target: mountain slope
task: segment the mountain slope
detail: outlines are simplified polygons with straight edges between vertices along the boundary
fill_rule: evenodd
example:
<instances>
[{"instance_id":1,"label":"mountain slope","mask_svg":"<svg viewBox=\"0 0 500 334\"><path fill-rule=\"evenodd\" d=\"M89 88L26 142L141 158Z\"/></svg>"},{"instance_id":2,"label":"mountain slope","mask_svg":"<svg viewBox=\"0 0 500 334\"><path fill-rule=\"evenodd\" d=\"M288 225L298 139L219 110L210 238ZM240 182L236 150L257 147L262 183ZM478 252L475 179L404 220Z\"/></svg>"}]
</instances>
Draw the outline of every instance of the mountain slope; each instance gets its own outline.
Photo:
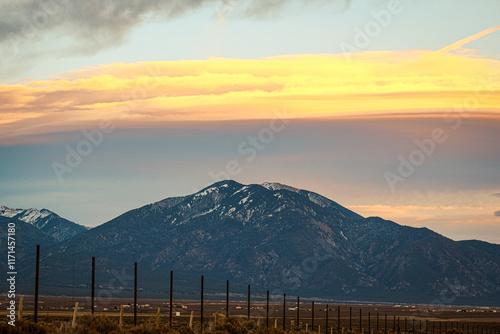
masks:
<instances>
[{"instance_id":1,"label":"mountain slope","mask_svg":"<svg viewBox=\"0 0 500 334\"><path fill-rule=\"evenodd\" d=\"M471 247L481 251L495 256L500 257L500 245L486 242L478 240L464 240L462 241L457 241L462 245L463 245Z\"/></svg>"},{"instance_id":2,"label":"mountain slope","mask_svg":"<svg viewBox=\"0 0 500 334\"><path fill-rule=\"evenodd\" d=\"M37 209L15 209L4 206L0 206L0 216L2 217L18 219L19 220L32 225L47 234L52 236L58 241L62 241L70 238L84 231L88 230L88 228L63 218L53 212L46 209L39 210Z\"/></svg>"},{"instance_id":3,"label":"mountain slope","mask_svg":"<svg viewBox=\"0 0 500 334\"><path fill-rule=\"evenodd\" d=\"M457 297L462 296L477 297L486 296L485 291L498 294L499 290L500 261L496 258L477 250L462 246L461 244L440 235L426 228L414 228L403 226L378 218L367 218L363 227L358 227L357 237L352 239L360 251L363 264L371 275L386 283L387 287L394 290L419 291L428 291L430 286L434 291L452 291ZM389 224L393 229L380 228L385 224ZM390 230L392 235L386 236Z\"/></svg>"},{"instance_id":4,"label":"mountain slope","mask_svg":"<svg viewBox=\"0 0 500 334\"><path fill-rule=\"evenodd\" d=\"M85 257L96 256L103 266L111 265L118 259L131 262L137 261L142 268L160 272L171 269L256 285L281 291L326 297L363 300L393 300L419 302L431 302L452 286L454 297L453 302L469 302L490 303L500 296L500 259L496 257L460 244L429 230L404 226L378 218L364 218L332 201L317 194L283 185L268 183L261 185L242 185L233 181L223 181L212 185L195 194L187 196L170 198L130 211L100 226L75 236L51 249L50 254L72 253Z\"/></svg>"},{"instance_id":5,"label":"mountain slope","mask_svg":"<svg viewBox=\"0 0 500 334\"><path fill-rule=\"evenodd\" d=\"M34 254L36 250L36 246L38 243L42 247L47 247L56 244L57 240L51 236L41 231L32 225L14 218L9 218L0 216L0 236L1 240L0 244L3 250L7 250L8 234L8 224L13 223L15 227L15 235L12 236L15 238L15 250L18 258L27 254ZM6 261L2 261L2 265L6 265Z\"/></svg>"}]
</instances>

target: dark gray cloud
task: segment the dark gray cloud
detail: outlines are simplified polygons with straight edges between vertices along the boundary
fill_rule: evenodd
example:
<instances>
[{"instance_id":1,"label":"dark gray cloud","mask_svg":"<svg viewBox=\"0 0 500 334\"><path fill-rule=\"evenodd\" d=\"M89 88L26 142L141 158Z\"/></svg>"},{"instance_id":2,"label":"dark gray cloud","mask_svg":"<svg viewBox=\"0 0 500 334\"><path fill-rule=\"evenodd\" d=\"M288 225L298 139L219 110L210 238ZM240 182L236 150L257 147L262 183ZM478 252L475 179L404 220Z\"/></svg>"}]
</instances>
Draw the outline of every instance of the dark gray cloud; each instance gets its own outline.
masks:
<instances>
[{"instance_id":1,"label":"dark gray cloud","mask_svg":"<svg viewBox=\"0 0 500 334\"><path fill-rule=\"evenodd\" d=\"M500 210L495 212L494 211L494 215L500 217Z\"/></svg>"},{"instance_id":2,"label":"dark gray cloud","mask_svg":"<svg viewBox=\"0 0 500 334\"><path fill-rule=\"evenodd\" d=\"M499 197L500 197L500 193L496 193L492 194L492 196Z\"/></svg>"},{"instance_id":3,"label":"dark gray cloud","mask_svg":"<svg viewBox=\"0 0 500 334\"><path fill-rule=\"evenodd\" d=\"M107 0L103 1L95 0L80 1L76 0L47 0L43 1L29 0L27 1L2 2L0 6L0 37L0 43L11 43L13 48L19 48L23 40L32 40L36 42L48 33L59 32L58 37L66 37L75 38L77 42L83 43L87 52L91 53L101 49L122 43L132 28L154 15L168 19L183 15L187 12L210 4L214 5L216 1L190 0L172 0L168 1L152 0Z\"/></svg>"},{"instance_id":4,"label":"dark gray cloud","mask_svg":"<svg viewBox=\"0 0 500 334\"><path fill-rule=\"evenodd\" d=\"M18 48L23 39L28 40L35 40L55 30L60 30L60 37L76 38L76 42L83 43L82 50L91 53L115 45L121 44L133 27L153 17L167 20L178 17L201 8L213 8L214 14L218 14L222 11L226 13L236 9L247 17L259 17L268 16L293 4L300 3L308 6L332 3L342 4L343 8L349 8L351 0L104 0L89 0L85 1L71 0L27 0L23 1L0 2L0 43L11 43L13 48Z\"/></svg>"},{"instance_id":5,"label":"dark gray cloud","mask_svg":"<svg viewBox=\"0 0 500 334\"><path fill-rule=\"evenodd\" d=\"M317 7L332 4L337 10L332 10L332 14L343 12L349 8L352 0L88 0L84 1L74 0L21 0L17 1L0 1L0 74L5 78L17 78L40 59L49 55L54 58L72 56L92 56L103 50L123 44L135 27L146 21L153 20L166 22L202 8L212 10L214 18L225 18L231 15L240 18L258 19L263 18L269 19L287 14L288 8L295 4L311 7Z\"/></svg>"},{"instance_id":6,"label":"dark gray cloud","mask_svg":"<svg viewBox=\"0 0 500 334\"><path fill-rule=\"evenodd\" d=\"M266 18L275 16L279 16L285 13L287 8L288 7L295 4L299 4L318 7L319 6L325 6L330 4L334 4L341 9L336 12L342 12L350 8L351 0L246 0L248 1L240 0L225 0L227 4L235 3L235 7L241 7L241 16L252 18ZM223 0L218 3L224 2Z\"/></svg>"}]
</instances>

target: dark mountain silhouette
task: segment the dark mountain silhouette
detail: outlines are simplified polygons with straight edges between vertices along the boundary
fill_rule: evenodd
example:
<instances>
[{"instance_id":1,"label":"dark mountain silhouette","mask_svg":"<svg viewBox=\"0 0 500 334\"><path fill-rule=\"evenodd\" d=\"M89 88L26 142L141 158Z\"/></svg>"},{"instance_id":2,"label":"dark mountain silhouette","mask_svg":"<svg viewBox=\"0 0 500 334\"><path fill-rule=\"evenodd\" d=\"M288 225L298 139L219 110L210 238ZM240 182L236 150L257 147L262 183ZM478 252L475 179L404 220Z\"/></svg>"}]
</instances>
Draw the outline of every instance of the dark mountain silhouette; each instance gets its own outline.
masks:
<instances>
[{"instance_id":1,"label":"dark mountain silhouette","mask_svg":"<svg viewBox=\"0 0 500 334\"><path fill-rule=\"evenodd\" d=\"M495 256L500 257L500 245L486 242L478 240L464 240L462 241L457 241L462 245L463 245L471 247L481 251Z\"/></svg>"},{"instance_id":2,"label":"dark mountain silhouette","mask_svg":"<svg viewBox=\"0 0 500 334\"><path fill-rule=\"evenodd\" d=\"M7 247L8 238L8 224L13 223L15 227L15 244L17 252L22 253L32 252L35 246L38 244L44 247L50 246L56 244L57 240L53 237L39 230L39 229L32 225L14 218L9 218L0 216L0 233L4 251Z\"/></svg>"},{"instance_id":3,"label":"dark mountain silhouette","mask_svg":"<svg viewBox=\"0 0 500 334\"><path fill-rule=\"evenodd\" d=\"M100 267L110 266L118 260L138 262L140 267L160 274L172 270L215 277L299 295L349 300L396 301L400 302L497 304L500 296L500 258L482 250L447 238L428 229L404 226L376 217L365 218L316 193L272 183L245 185L232 181L221 181L191 195L169 198L125 213L108 222L53 246L47 251L50 255L77 254L82 257L98 257Z\"/></svg>"}]
</instances>

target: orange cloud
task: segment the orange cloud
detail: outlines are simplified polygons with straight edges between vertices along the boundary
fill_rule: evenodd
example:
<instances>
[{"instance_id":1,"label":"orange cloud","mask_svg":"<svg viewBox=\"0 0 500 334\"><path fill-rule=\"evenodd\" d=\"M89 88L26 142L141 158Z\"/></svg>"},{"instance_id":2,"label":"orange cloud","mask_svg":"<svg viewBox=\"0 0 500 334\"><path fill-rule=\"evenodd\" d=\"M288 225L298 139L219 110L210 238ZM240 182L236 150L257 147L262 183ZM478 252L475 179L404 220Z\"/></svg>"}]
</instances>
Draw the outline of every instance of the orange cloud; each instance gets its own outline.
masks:
<instances>
[{"instance_id":1,"label":"orange cloud","mask_svg":"<svg viewBox=\"0 0 500 334\"><path fill-rule=\"evenodd\" d=\"M273 109L286 107L288 113L295 117L332 117L389 114L407 115L417 113L438 112L455 107L470 98L477 99L476 112L498 113L500 109L500 60L472 58L460 55L414 50L400 51L366 52L351 55L351 61L346 61L343 55L303 55L271 57L258 60L213 58L205 60L181 61L166 61L105 65L72 71L50 80L31 81L16 85L0 85L0 140L12 140L22 135L68 131L91 126L103 119L116 120L119 126L138 127L172 121L261 119L274 117Z\"/></svg>"}]
</instances>

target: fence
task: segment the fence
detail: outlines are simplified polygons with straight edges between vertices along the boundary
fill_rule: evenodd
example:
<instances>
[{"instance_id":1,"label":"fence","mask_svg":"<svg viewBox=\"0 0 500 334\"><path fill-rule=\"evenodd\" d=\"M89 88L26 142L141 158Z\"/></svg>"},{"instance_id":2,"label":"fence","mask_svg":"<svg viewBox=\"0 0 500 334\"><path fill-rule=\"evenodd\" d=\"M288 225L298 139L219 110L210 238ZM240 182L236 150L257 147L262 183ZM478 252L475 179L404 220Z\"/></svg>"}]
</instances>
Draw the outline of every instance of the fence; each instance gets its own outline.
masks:
<instances>
[{"instance_id":1,"label":"fence","mask_svg":"<svg viewBox=\"0 0 500 334\"><path fill-rule=\"evenodd\" d=\"M57 297L49 296L65 296L65 302L73 304L78 300L79 309L88 310L90 314L119 311L122 315L124 305L133 310L133 323L138 324L138 314L149 316L154 315L155 309L147 303L142 303L141 300L168 300L159 306L155 314L159 315L162 306L167 309L167 318L171 327L174 319L187 321L188 316L180 317L180 312L188 312L190 326L195 320L203 328L207 321L213 318L215 313L223 313L227 316L239 316L248 320L255 320L260 326L281 328L285 330L303 330L327 334L362 333L400 333L439 334L451 332L469 334L498 334L498 323L463 322L459 321L430 320L422 317L401 317L384 313L359 310L359 315L354 315L352 306L326 304L315 301L301 302L300 296L292 296L272 294L270 290L239 284L216 278L208 278L183 272L165 271L139 267L137 263L121 261L117 259L112 262L104 262L94 257L90 259L74 254L42 254L38 244L35 254L24 254L19 257L18 267L23 269L17 290L26 293L33 288L34 282L33 319L37 323L41 309L46 311L48 316L50 307L43 308L41 296L48 300L55 298L54 303L58 303ZM33 260L36 260L34 273L28 269L33 267ZM59 307L65 308L61 300ZM209 306L208 315L205 309Z\"/></svg>"}]
</instances>

